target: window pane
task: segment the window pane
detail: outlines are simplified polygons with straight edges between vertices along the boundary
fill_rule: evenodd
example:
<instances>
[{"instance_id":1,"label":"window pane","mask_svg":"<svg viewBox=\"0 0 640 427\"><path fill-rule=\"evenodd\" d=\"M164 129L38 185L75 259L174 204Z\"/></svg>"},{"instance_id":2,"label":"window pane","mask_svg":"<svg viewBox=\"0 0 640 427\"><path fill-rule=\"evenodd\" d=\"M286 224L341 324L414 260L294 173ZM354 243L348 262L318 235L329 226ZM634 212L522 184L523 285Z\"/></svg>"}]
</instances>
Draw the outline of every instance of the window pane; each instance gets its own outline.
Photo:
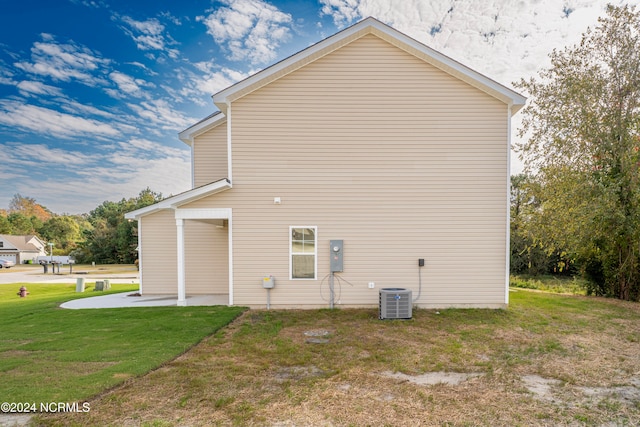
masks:
<instances>
[{"instance_id":1,"label":"window pane","mask_svg":"<svg viewBox=\"0 0 640 427\"><path fill-rule=\"evenodd\" d=\"M314 270L315 256L305 255L292 255L292 278L297 279L312 279L315 277Z\"/></svg>"},{"instance_id":2,"label":"window pane","mask_svg":"<svg viewBox=\"0 0 640 427\"><path fill-rule=\"evenodd\" d=\"M315 242L311 241L305 241L304 243L301 251L305 253L315 253Z\"/></svg>"},{"instance_id":3,"label":"window pane","mask_svg":"<svg viewBox=\"0 0 640 427\"><path fill-rule=\"evenodd\" d=\"M311 228L307 228L305 229L304 230L304 240L307 241L315 241L315 230Z\"/></svg>"},{"instance_id":4,"label":"window pane","mask_svg":"<svg viewBox=\"0 0 640 427\"><path fill-rule=\"evenodd\" d=\"M292 231L292 240L297 241L302 241L304 240L305 230L307 229L301 228L293 228Z\"/></svg>"}]
</instances>

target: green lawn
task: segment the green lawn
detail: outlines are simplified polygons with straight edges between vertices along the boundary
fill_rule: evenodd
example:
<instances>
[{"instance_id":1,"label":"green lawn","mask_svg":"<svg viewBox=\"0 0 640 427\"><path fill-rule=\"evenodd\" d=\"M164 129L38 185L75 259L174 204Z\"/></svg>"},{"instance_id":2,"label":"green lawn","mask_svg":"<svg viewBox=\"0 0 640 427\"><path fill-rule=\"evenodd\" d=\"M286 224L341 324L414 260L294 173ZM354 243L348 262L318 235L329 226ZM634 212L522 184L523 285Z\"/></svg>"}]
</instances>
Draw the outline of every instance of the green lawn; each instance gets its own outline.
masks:
<instances>
[{"instance_id":1,"label":"green lawn","mask_svg":"<svg viewBox=\"0 0 640 427\"><path fill-rule=\"evenodd\" d=\"M183 353L206 337L226 325L244 310L236 307L154 307L81 310L60 309L58 304L71 299L95 296L94 292L75 294L75 285L25 284L31 294L26 298L19 298L16 294L22 284L0 284L0 380L0 400L14 402L72 402L87 399L129 378L144 374ZM113 285L110 293L137 290L137 285Z\"/></svg>"}]
</instances>

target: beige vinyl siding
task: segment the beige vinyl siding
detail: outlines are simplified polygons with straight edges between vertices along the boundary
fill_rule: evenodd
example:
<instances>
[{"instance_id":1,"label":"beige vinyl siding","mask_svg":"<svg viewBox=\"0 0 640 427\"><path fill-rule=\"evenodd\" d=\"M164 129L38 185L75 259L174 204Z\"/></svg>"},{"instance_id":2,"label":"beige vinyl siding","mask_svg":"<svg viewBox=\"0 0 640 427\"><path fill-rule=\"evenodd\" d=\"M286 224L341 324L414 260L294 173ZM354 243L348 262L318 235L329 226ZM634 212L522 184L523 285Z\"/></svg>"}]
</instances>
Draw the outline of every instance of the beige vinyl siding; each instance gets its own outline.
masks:
<instances>
[{"instance_id":1,"label":"beige vinyl siding","mask_svg":"<svg viewBox=\"0 0 640 427\"><path fill-rule=\"evenodd\" d=\"M141 238L141 264L143 269L142 286L144 294L177 294L177 232L174 210L163 210L140 218L142 231Z\"/></svg>"},{"instance_id":2,"label":"beige vinyl siding","mask_svg":"<svg viewBox=\"0 0 640 427\"><path fill-rule=\"evenodd\" d=\"M229 207L233 208L234 304L264 307L267 293L261 287L262 274L274 275L276 286L271 292L272 308L328 306L329 239L344 239L344 272L338 275L344 280L336 283L336 304L348 306L377 305L380 287L406 287L418 293L418 257L427 260L422 272L423 288L419 304L426 307L463 306L500 307L505 300L508 127L507 105L370 34L232 103L233 189L190 204L184 207ZM318 280L289 280L289 227L293 225L317 226L318 250ZM281 204L274 204L273 197L281 197ZM375 289L368 289L368 282L375 282Z\"/></svg>"},{"instance_id":3,"label":"beige vinyl siding","mask_svg":"<svg viewBox=\"0 0 640 427\"><path fill-rule=\"evenodd\" d=\"M186 220L184 224L185 240L186 289L188 295L203 294L228 294L228 227L222 227L222 220L210 221Z\"/></svg>"},{"instance_id":4,"label":"beige vinyl siding","mask_svg":"<svg viewBox=\"0 0 640 427\"><path fill-rule=\"evenodd\" d=\"M225 120L221 124L196 139L193 145L194 167L194 180L195 188L227 177L228 173L227 162L227 145L226 122Z\"/></svg>"},{"instance_id":5,"label":"beige vinyl siding","mask_svg":"<svg viewBox=\"0 0 640 427\"><path fill-rule=\"evenodd\" d=\"M223 224L222 220L207 221L188 220L184 221L186 287L187 295L210 294L228 294L228 227L218 228ZM162 211L142 217L142 250L141 254L143 267L143 293L148 294L172 294L177 296L177 236L175 215L173 210L162 210Z\"/></svg>"}]
</instances>

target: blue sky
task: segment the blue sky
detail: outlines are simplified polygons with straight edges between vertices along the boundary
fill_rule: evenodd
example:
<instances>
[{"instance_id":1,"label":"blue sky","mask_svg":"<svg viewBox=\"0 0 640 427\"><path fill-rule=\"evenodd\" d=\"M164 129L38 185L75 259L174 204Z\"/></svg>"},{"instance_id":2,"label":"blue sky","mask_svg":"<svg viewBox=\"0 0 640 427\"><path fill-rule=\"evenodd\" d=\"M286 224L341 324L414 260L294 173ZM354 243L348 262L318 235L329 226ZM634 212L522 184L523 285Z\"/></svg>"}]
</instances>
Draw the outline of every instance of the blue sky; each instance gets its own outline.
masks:
<instances>
[{"instance_id":1,"label":"blue sky","mask_svg":"<svg viewBox=\"0 0 640 427\"><path fill-rule=\"evenodd\" d=\"M87 213L106 200L114 201L134 196L147 187L166 196L190 189L190 151L176 134L217 110L210 99L214 93L370 15L507 86L518 79L530 77L547 64L549 51L579 42L580 35L603 14L607 0L361 0L220 0L155 1L109 0L0 0L0 208L6 208L15 193L33 198L56 213ZM511 170L516 173L521 167L514 157ZM631 3L625 0L610 0L615 5ZM519 122L514 120L514 134Z\"/></svg>"}]
</instances>

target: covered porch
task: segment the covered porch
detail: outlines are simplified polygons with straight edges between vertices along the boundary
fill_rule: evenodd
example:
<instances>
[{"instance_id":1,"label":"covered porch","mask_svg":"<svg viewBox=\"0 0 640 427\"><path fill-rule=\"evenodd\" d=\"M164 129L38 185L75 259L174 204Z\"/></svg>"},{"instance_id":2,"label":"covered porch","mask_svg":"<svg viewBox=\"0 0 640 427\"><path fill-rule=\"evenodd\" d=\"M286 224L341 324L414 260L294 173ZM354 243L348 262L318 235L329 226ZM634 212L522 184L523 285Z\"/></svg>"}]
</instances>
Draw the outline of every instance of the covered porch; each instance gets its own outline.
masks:
<instances>
[{"instance_id":1,"label":"covered porch","mask_svg":"<svg viewBox=\"0 0 640 427\"><path fill-rule=\"evenodd\" d=\"M175 209L177 252L177 306L184 306L188 304L188 295L227 295L226 305L233 305L233 287L232 216L232 210L228 208L197 209Z\"/></svg>"},{"instance_id":2,"label":"covered porch","mask_svg":"<svg viewBox=\"0 0 640 427\"><path fill-rule=\"evenodd\" d=\"M204 204L192 203L206 197L231 188L230 180L224 179L169 198L155 204L126 214L125 218L138 220L138 236L140 283L140 293L145 296L159 295L165 298L172 296L176 306L191 305L195 297L215 295L216 304L233 305L233 221L231 208L202 207Z\"/></svg>"}]
</instances>

